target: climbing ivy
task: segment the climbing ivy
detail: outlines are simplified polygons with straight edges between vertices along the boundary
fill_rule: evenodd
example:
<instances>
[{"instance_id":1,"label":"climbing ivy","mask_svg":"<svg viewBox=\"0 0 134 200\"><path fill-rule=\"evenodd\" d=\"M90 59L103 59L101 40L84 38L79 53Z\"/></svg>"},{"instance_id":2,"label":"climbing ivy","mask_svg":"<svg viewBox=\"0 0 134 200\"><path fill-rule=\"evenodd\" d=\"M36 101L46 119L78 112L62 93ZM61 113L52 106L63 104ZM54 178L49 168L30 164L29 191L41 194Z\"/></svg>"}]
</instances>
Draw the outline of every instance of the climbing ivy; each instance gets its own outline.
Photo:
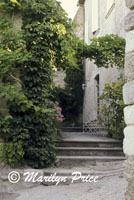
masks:
<instances>
[{"instance_id":1,"label":"climbing ivy","mask_svg":"<svg viewBox=\"0 0 134 200\"><path fill-rule=\"evenodd\" d=\"M13 12L17 11L21 9L21 3L24 1L22 0L0 0L0 11L3 12Z\"/></svg>"},{"instance_id":2,"label":"climbing ivy","mask_svg":"<svg viewBox=\"0 0 134 200\"><path fill-rule=\"evenodd\" d=\"M73 27L72 22L68 19L66 14L58 2L51 0L44 1L42 0L0 0L0 9L11 16L18 11L22 13L22 30L17 32L14 30L13 23L6 19L5 18L5 13L0 20L0 96L6 100L9 110L9 115L4 117L1 113L0 131L1 130L0 134L6 143L5 144L2 149L2 159L7 163L14 167L17 163L25 162L35 168L42 168L47 166L54 162L55 158L55 148L53 138L53 132L55 128L56 113L53 102L51 100L51 93L53 89L53 71L62 69L65 70L67 75L66 80L68 90L68 94L72 96L75 108L79 108L79 106L82 102L82 93L80 89L83 78L82 59L85 58L94 59L98 67L119 64L118 66L122 66L123 62L122 57L124 53L123 49L124 41L116 36L107 36L107 39L94 39L89 46L80 41L73 33ZM77 98L81 95L79 102L77 104ZM78 73L81 77L73 75ZM116 59L113 57L117 55ZM110 43L113 47L109 45Z\"/></svg>"},{"instance_id":3,"label":"climbing ivy","mask_svg":"<svg viewBox=\"0 0 134 200\"><path fill-rule=\"evenodd\" d=\"M95 64L99 67L104 67L106 68L115 66L119 68L124 68L125 50L125 39L113 34L108 34L110 35L107 35L91 39L91 41L90 45L85 45L83 53L83 57L88 58L91 60L93 60Z\"/></svg>"},{"instance_id":4,"label":"climbing ivy","mask_svg":"<svg viewBox=\"0 0 134 200\"><path fill-rule=\"evenodd\" d=\"M9 111L9 115L5 117L1 115L1 121L0 126L1 132L0 134L4 139L6 143L2 149L2 157L4 161L13 166L23 161L35 168L42 168L47 166L54 162L55 158L55 150L53 138L53 134L55 127L55 122L57 113L54 107L54 103L51 101L51 97L53 73L56 69L64 68L67 66L76 66L77 64L74 56L75 52L70 44L73 39L72 34L72 25L70 20L68 20L66 14L59 4L51 0L46 1L24 0L21 7L22 17L22 31L15 33L12 23L7 20L1 22L1 28L0 57L1 67L0 71L1 75L0 88L0 96L7 100ZM19 78L16 74L16 70L18 70Z\"/></svg>"}]
</instances>

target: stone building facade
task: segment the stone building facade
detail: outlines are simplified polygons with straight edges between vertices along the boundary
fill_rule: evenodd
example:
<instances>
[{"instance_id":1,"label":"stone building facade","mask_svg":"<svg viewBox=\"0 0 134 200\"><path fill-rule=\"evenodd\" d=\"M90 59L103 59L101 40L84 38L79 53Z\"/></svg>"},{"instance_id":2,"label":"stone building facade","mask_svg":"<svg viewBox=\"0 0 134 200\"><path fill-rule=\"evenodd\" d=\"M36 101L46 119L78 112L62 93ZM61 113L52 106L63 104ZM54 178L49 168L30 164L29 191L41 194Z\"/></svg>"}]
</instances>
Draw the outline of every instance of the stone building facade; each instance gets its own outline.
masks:
<instances>
[{"instance_id":1,"label":"stone building facade","mask_svg":"<svg viewBox=\"0 0 134 200\"><path fill-rule=\"evenodd\" d=\"M125 66L125 77L127 81L123 88L124 103L126 104L124 111L125 122L127 126L124 130L124 136L125 134L123 149L124 147L124 152L126 156L127 160L125 162L125 175L126 179L128 182L125 198L127 200L133 200L134 198L134 0L125 0L126 4L126 6L130 9L128 14L126 15L124 24L126 33L126 47Z\"/></svg>"},{"instance_id":2,"label":"stone building facade","mask_svg":"<svg viewBox=\"0 0 134 200\"><path fill-rule=\"evenodd\" d=\"M90 45L90 39L94 37L98 37L103 36L107 34L116 34L124 38L126 37L126 33L124 30L124 18L127 14L129 10L125 5L125 1L119 0L79 0L79 8L77 13L75 17L75 21L81 23L82 23L83 20L83 27L81 27L81 31L76 30L80 32L75 34L82 36L82 30L83 32L83 37L86 43ZM102 67L103 68L98 68L95 64L87 59L86 59L84 63L85 71L85 89L83 115L83 122L85 123L90 122L97 119L97 115L98 107L100 103L98 96L101 95L105 85L107 82L111 83L115 81L116 81L118 77L119 79L120 73L117 69L118 68L112 68L106 69ZM81 13L81 19L79 22L80 16Z\"/></svg>"}]
</instances>

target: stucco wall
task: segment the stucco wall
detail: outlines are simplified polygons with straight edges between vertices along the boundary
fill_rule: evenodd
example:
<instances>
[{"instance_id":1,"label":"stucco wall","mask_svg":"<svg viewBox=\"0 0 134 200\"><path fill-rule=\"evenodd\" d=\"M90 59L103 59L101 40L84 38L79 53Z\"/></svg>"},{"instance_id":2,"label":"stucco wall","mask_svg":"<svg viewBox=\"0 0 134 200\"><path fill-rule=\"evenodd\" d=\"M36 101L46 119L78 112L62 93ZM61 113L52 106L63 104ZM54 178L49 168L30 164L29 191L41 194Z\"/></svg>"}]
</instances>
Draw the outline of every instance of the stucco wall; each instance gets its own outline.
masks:
<instances>
[{"instance_id":1,"label":"stucco wall","mask_svg":"<svg viewBox=\"0 0 134 200\"><path fill-rule=\"evenodd\" d=\"M123 20L126 15L128 11L128 10L125 5L125 2L121 0L115 0L115 4L113 8L109 14L106 12L106 4L107 0L100 0L99 3L99 19L98 24L99 24L98 28L99 28L97 32L95 33L98 35L93 35L91 27L92 27L92 1L90 0L86 0L84 4L85 16L85 33L84 38L86 43L90 44L90 38L95 37L103 36L107 34L117 34L120 36L125 38L126 34L124 30L124 20ZM85 64L85 82L87 86L85 90L84 105L83 111L84 115L84 121L85 123L97 119L97 92L95 78L99 73L100 79L100 95L102 92L106 82L113 83L111 82L116 81L120 74L117 69L118 68L111 68L107 69L103 68L97 68L97 66L93 64L94 63L86 59ZM107 14L107 19L106 17ZM88 23L88 28L87 26Z\"/></svg>"}]
</instances>

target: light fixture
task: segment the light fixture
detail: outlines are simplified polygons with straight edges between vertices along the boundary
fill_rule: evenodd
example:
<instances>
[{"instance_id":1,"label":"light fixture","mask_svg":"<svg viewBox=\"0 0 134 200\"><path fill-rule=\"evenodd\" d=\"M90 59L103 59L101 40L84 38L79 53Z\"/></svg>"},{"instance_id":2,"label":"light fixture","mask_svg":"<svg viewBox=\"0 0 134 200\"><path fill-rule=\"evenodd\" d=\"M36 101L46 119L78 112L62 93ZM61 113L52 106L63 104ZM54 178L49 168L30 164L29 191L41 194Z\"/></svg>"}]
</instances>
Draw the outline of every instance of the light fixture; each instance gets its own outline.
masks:
<instances>
[{"instance_id":1,"label":"light fixture","mask_svg":"<svg viewBox=\"0 0 134 200\"><path fill-rule=\"evenodd\" d=\"M82 84L82 90L85 90L87 86L86 84Z\"/></svg>"}]
</instances>

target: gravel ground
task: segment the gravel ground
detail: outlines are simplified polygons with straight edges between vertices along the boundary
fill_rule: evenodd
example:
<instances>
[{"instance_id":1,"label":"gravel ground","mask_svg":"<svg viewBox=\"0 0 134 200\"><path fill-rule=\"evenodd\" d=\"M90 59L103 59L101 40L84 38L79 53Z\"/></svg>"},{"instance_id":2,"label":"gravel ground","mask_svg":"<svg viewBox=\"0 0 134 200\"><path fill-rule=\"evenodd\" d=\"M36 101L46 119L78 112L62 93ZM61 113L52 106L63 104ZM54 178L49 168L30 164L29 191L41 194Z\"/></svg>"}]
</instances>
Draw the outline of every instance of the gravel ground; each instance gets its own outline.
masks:
<instances>
[{"instance_id":1,"label":"gravel ground","mask_svg":"<svg viewBox=\"0 0 134 200\"><path fill-rule=\"evenodd\" d=\"M0 200L15 200L19 195L18 194L10 193L0 193Z\"/></svg>"},{"instance_id":2,"label":"gravel ground","mask_svg":"<svg viewBox=\"0 0 134 200\"><path fill-rule=\"evenodd\" d=\"M115 163L101 163L96 166L88 166L84 168L60 169L52 168L48 169L54 171L56 170L57 172L62 170L63 172L65 171L69 173L71 169L71 171L83 171L92 170L95 172L104 172L104 174L102 175L97 183L76 183L68 185L50 186L46 186L40 185L35 187L22 189L22 187L20 187L18 191L13 191L13 193L0 193L0 200L125 200L124 193L125 193L125 189L127 184L123 176L123 162L117 162Z\"/></svg>"},{"instance_id":3,"label":"gravel ground","mask_svg":"<svg viewBox=\"0 0 134 200\"><path fill-rule=\"evenodd\" d=\"M95 166L86 166L83 168L50 168L46 170L52 172L54 171L58 173L61 172L66 174L72 172L76 172L76 171L84 173L86 172L90 173L90 171L91 171L95 172L93 173L99 176L99 181L96 183L75 183L68 185L62 185L54 186L56 185L51 186L37 185L34 187L26 187L22 187L26 184L18 186L17 188L18 184L13 186L15 186L15 190L13 189L12 193L8 193L10 191L9 189L7 193L6 192L4 193L0 192L0 200L125 200L125 199L124 195L127 183L126 182L125 178L123 176L123 169L124 169L123 165L124 161L120 161L122 162L99 163ZM10 188L11 184L7 182ZM2 192L1 188L0 189Z\"/></svg>"},{"instance_id":4,"label":"gravel ground","mask_svg":"<svg viewBox=\"0 0 134 200\"><path fill-rule=\"evenodd\" d=\"M15 199L18 200L66 200L125 200L124 193L126 185L126 182L122 176L110 176L112 177L108 177L104 178L97 183L92 184L86 183L74 184L63 186L48 186L50 187L45 186L41 186L19 192L20 196Z\"/></svg>"}]
</instances>

